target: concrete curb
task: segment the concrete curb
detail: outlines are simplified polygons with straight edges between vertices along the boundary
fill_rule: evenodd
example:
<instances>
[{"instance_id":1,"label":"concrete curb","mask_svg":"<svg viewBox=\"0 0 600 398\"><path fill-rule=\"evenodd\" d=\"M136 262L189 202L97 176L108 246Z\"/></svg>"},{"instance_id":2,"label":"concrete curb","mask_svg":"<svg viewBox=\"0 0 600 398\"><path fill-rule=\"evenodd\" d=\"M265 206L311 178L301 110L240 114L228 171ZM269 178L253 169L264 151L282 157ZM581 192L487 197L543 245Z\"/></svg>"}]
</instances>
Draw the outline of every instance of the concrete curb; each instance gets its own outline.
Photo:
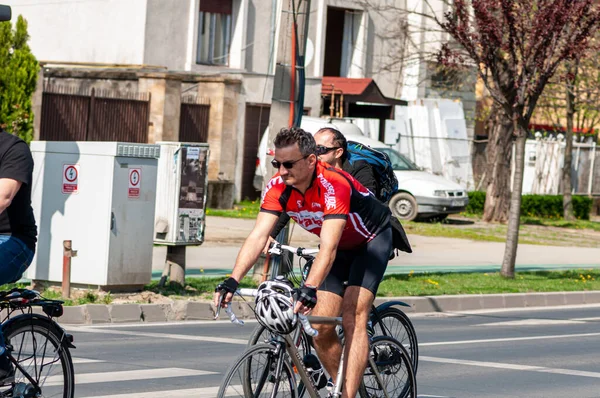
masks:
<instances>
[{"instance_id":1,"label":"concrete curb","mask_svg":"<svg viewBox=\"0 0 600 398\"><path fill-rule=\"evenodd\" d=\"M571 305L594 304L600 304L600 291L586 291L581 292L520 293L508 294L484 294L433 296L419 296L378 298L374 301L376 305L386 302L395 301L402 301L411 307L399 307L409 313L449 312L533 307L549 307ZM76 306L64 307L64 315L59 319L59 323L64 324L82 325L108 323L155 322L197 320L213 320L215 307L211 303L179 300L171 304L115 304L111 305L91 304ZM235 301L232 308L239 319L248 319L254 317L250 302Z\"/></svg>"}]
</instances>

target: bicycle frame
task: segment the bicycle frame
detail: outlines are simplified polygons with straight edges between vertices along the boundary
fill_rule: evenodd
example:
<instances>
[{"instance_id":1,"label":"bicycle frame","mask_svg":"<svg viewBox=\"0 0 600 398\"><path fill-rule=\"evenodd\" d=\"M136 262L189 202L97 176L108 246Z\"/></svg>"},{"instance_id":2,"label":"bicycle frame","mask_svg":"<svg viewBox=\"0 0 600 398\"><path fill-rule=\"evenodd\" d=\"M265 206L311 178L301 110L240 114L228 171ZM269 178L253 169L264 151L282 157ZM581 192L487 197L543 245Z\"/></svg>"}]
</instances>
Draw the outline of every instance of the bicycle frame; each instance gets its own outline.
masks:
<instances>
[{"instance_id":1,"label":"bicycle frame","mask_svg":"<svg viewBox=\"0 0 600 398\"><path fill-rule=\"evenodd\" d=\"M306 387L306 391L310 398L319 398L320 396L316 387L306 368L292 337L288 335L283 336L279 335L278 338L282 338L286 346L286 351L296 368L301 380ZM342 381L344 377L344 364L345 360L344 355L344 346L342 343L342 351L335 384L331 395L336 398L341 397ZM342 326L342 317L337 317L306 316L312 325L317 324L331 324L337 326ZM375 363L372 357L369 355L369 363L371 367L379 385L384 386L383 381ZM276 378L280 378L281 367L278 363ZM389 398L387 391L383 389L385 397ZM296 331L302 326L299 325L293 334L296 335Z\"/></svg>"}]
</instances>

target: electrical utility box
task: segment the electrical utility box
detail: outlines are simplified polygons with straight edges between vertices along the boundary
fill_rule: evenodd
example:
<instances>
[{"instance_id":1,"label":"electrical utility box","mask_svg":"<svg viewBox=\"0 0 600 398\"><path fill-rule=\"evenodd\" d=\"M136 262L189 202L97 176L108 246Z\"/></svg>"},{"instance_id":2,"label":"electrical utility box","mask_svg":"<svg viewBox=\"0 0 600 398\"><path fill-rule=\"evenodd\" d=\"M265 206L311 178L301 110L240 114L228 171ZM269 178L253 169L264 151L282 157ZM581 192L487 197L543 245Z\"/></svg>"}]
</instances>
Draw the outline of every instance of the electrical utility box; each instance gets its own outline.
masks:
<instances>
[{"instance_id":1,"label":"electrical utility box","mask_svg":"<svg viewBox=\"0 0 600 398\"><path fill-rule=\"evenodd\" d=\"M71 262L71 286L93 286L108 290L126 289L145 285L151 281L153 246L152 234L155 208L157 168L160 147L155 145L113 142L75 142L33 141L30 146L34 161L32 193L32 205L39 231L36 255L25 276L33 280L57 282L62 281L63 261L63 240L72 240L72 249L78 252Z\"/></svg>"},{"instance_id":2,"label":"electrical utility box","mask_svg":"<svg viewBox=\"0 0 600 398\"><path fill-rule=\"evenodd\" d=\"M154 243L166 245L200 245L204 242L205 222L205 213L208 179L209 145L204 143L157 142L161 149L158 169L156 206L154 230Z\"/></svg>"}]
</instances>

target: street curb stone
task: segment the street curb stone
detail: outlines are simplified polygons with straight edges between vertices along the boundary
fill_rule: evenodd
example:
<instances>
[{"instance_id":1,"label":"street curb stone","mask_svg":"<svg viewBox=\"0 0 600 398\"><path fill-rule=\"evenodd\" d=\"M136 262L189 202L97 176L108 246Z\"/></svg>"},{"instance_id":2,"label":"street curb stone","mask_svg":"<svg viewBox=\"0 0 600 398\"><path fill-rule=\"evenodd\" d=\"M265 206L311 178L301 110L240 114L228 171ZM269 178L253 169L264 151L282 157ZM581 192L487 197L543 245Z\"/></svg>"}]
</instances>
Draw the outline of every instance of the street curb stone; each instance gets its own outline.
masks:
<instances>
[{"instance_id":1,"label":"street curb stone","mask_svg":"<svg viewBox=\"0 0 600 398\"><path fill-rule=\"evenodd\" d=\"M170 305L160 304L141 304L140 307L141 308L142 320L145 322L163 322L167 321L166 307L170 307Z\"/></svg>"},{"instance_id":2,"label":"street curb stone","mask_svg":"<svg viewBox=\"0 0 600 398\"><path fill-rule=\"evenodd\" d=\"M536 307L548 307L568 305L600 304L600 291L582 292L517 293L432 296L387 297L376 298L375 305L391 301L402 301L410 306L398 306L405 312L414 313L449 312ZM193 320L214 320L214 309L213 303L179 300L169 304L114 304L110 305L92 304L64 307L64 315L58 320L62 324L90 324L136 322L155 322ZM237 317L241 319L253 319L253 301L235 301L232 307Z\"/></svg>"},{"instance_id":3,"label":"street curb stone","mask_svg":"<svg viewBox=\"0 0 600 398\"><path fill-rule=\"evenodd\" d=\"M142 313L141 308L139 304L117 304L115 305L109 305L109 312L112 324L113 323L139 322L142 318Z\"/></svg>"},{"instance_id":4,"label":"street curb stone","mask_svg":"<svg viewBox=\"0 0 600 398\"><path fill-rule=\"evenodd\" d=\"M214 311L212 307L212 304L204 302L187 302L186 306L184 320L199 320L214 319Z\"/></svg>"},{"instance_id":5,"label":"street curb stone","mask_svg":"<svg viewBox=\"0 0 600 398\"><path fill-rule=\"evenodd\" d=\"M596 303L600 302L600 291L588 291L586 292L585 293L585 302L588 303Z\"/></svg>"},{"instance_id":6,"label":"street curb stone","mask_svg":"<svg viewBox=\"0 0 600 398\"><path fill-rule=\"evenodd\" d=\"M87 312L85 306L66 306L62 309L64 309L62 317L60 318L60 322L66 324L87 324Z\"/></svg>"},{"instance_id":7,"label":"street curb stone","mask_svg":"<svg viewBox=\"0 0 600 398\"><path fill-rule=\"evenodd\" d=\"M86 304L84 306L87 313L87 317L88 323L92 324L111 323L111 319L109 310L108 305L96 304Z\"/></svg>"},{"instance_id":8,"label":"street curb stone","mask_svg":"<svg viewBox=\"0 0 600 398\"><path fill-rule=\"evenodd\" d=\"M585 296L585 292L570 292L569 294L565 294L566 302L565 304L570 305L577 305L586 304Z\"/></svg>"}]
</instances>

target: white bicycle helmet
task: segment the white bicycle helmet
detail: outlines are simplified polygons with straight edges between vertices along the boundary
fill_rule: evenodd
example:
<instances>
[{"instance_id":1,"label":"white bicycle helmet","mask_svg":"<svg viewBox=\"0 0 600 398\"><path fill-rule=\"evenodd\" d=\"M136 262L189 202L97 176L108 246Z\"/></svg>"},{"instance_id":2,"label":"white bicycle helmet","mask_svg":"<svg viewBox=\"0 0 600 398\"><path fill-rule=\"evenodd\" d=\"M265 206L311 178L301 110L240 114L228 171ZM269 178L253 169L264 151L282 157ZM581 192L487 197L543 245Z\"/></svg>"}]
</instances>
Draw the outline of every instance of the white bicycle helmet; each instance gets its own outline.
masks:
<instances>
[{"instance_id":1,"label":"white bicycle helmet","mask_svg":"<svg viewBox=\"0 0 600 398\"><path fill-rule=\"evenodd\" d=\"M273 332L281 334L288 334L292 332L296 326L298 321L297 315L293 312L293 303L292 299L293 293L291 282L279 277L275 280L262 282L258 288L258 293L255 300L255 309L257 320L264 326Z\"/></svg>"}]
</instances>

